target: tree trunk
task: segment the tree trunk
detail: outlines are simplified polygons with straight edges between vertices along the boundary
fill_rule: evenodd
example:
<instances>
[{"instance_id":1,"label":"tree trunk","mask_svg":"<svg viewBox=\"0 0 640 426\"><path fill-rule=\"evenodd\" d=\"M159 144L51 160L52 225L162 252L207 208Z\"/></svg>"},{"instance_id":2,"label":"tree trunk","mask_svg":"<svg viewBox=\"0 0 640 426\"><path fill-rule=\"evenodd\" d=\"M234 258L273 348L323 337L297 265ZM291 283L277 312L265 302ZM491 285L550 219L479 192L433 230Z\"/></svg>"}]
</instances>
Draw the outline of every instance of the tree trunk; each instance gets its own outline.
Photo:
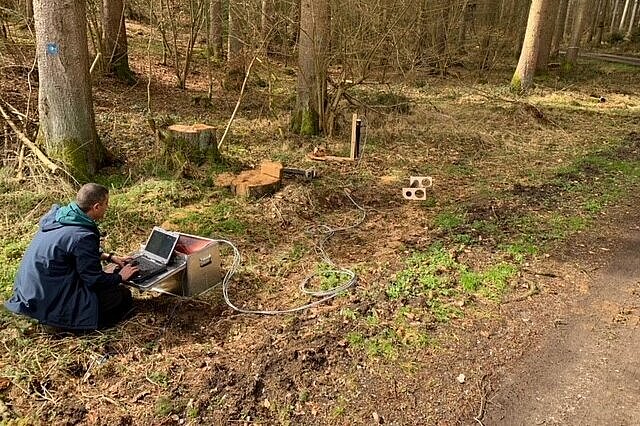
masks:
<instances>
[{"instance_id":1,"label":"tree trunk","mask_svg":"<svg viewBox=\"0 0 640 426\"><path fill-rule=\"evenodd\" d=\"M6 24L4 18L2 14L0 14L0 39L5 40L8 38L8 32ZM5 48L3 44L0 44L0 49L4 49Z\"/></svg>"},{"instance_id":2,"label":"tree trunk","mask_svg":"<svg viewBox=\"0 0 640 426\"><path fill-rule=\"evenodd\" d=\"M274 5L273 0L262 0L261 5L261 25L260 29L261 33L261 41L264 46L264 51L268 53L270 50L270 42L272 38L273 15L274 11Z\"/></svg>"},{"instance_id":3,"label":"tree trunk","mask_svg":"<svg viewBox=\"0 0 640 426\"><path fill-rule=\"evenodd\" d=\"M505 16L507 15L507 11L509 11L513 12L514 8L514 0L502 0L500 6L499 21L502 22L505 20Z\"/></svg>"},{"instance_id":4,"label":"tree trunk","mask_svg":"<svg viewBox=\"0 0 640 426\"><path fill-rule=\"evenodd\" d=\"M462 8L457 44L458 42L458 51L462 52L466 51L465 45L467 32L474 19L474 14L476 6L476 2L470 2L469 0L465 0L463 4L463 10Z\"/></svg>"},{"instance_id":5,"label":"tree trunk","mask_svg":"<svg viewBox=\"0 0 640 426\"><path fill-rule=\"evenodd\" d=\"M104 45L104 50L103 54L107 65L108 71L113 73L121 80L131 83L136 82L129 67L128 58L128 49L125 22L124 13L124 0L103 0L103 33L102 37Z\"/></svg>"},{"instance_id":6,"label":"tree trunk","mask_svg":"<svg viewBox=\"0 0 640 426\"><path fill-rule=\"evenodd\" d=\"M576 5L579 0L569 0L567 8L567 11L564 24L564 28L563 33L565 37L570 34L573 23L575 21L574 17L576 8Z\"/></svg>"},{"instance_id":7,"label":"tree trunk","mask_svg":"<svg viewBox=\"0 0 640 426\"><path fill-rule=\"evenodd\" d=\"M486 16L486 33L482 39L480 47L480 51L482 54L482 60L480 69L485 70L489 69L491 65L493 57L493 52L494 50L492 46L493 34L494 29L500 10L497 0L488 0L482 13Z\"/></svg>"},{"instance_id":8,"label":"tree trunk","mask_svg":"<svg viewBox=\"0 0 640 426\"><path fill-rule=\"evenodd\" d=\"M327 92L327 84L326 80L330 29L330 4L324 0L302 0L300 16L300 27L298 57L297 95L296 107L292 117L291 127L293 132L303 135L317 135L322 131L326 131L324 117Z\"/></svg>"},{"instance_id":9,"label":"tree trunk","mask_svg":"<svg viewBox=\"0 0 640 426\"><path fill-rule=\"evenodd\" d=\"M177 154L194 163L200 165L206 161L213 163L219 162L221 157L217 146L216 129L217 128L203 124L186 125L176 124L170 126L164 131L161 132L162 136L161 139L164 144L164 156Z\"/></svg>"},{"instance_id":10,"label":"tree trunk","mask_svg":"<svg viewBox=\"0 0 640 426\"><path fill-rule=\"evenodd\" d=\"M539 54L538 55L536 67L536 72L546 72L549 60L551 49L551 45L555 28L555 17L557 17L560 4L557 0L553 0L549 2L548 9L543 16L545 16L541 31L540 38Z\"/></svg>"},{"instance_id":11,"label":"tree trunk","mask_svg":"<svg viewBox=\"0 0 640 426\"><path fill-rule=\"evenodd\" d=\"M33 4L33 0L20 0L20 3L19 7L24 16L24 22L26 26L30 28L33 26L34 14Z\"/></svg>"},{"instance_id":12,"label":"tree trunk","mask_svg":"<svg viewBox=\"0 0 640 426\"><path fill-rule=\"evenodd\" d=\"M614 3L612 13L610 28L610 33L612 33L615 31L616 27L617 20L619 8L621 0L614 0Z\"/></svg>"},{"instance_id":13,"label":"tree trunk","mask_svg":"<svg viewBox=\"0 0 640 426\"><path fill-rule=\"evenodd\" d=\"M209 38L211 46L211 55L215 61L221 61L223 56L223 41L222 34L223 30L222 9L222 0L210 0L209 15L210 21L209 34Z\"/></svg>"},{"instance_id":14,"label":"tree trunk","mask_svg":"<svg viewBox=\"0 0 640 426\"><path fill-rule=\"evenodd\" d=\"M433 47L436 54L436 61L438 70L441 75L445 75L449 60L448 44L450 11L450 0L441 0L438 4L439 13L438 13L434 27L433 42Z\"/></svg>"},{"instance_id":15,"label":"tree trunk","mask_svg":"<svg viewBox=\"0 0 640 426\"><path fill-rule=\"evenodd\" d=\"M567 15L568 5L568 0L560 0L559 8L555 23L555 27L554 34L551 47L551 56L556 57L558 54L559 48L564 38L565 23Z\"/></svg>"},{"instance_id":16,"label":"tree trunk","mask_svg":"<svg viewBox=\"0 0 640 426\"><path fill-rule=\"evenodd\" d=\"M54 2L46 0L34 0L34 12L36 36L36 51L39 79L39 116L40 126L37 140L44 148L49 157L64 164L72 174L82 181L94 175L105 158L104 148L98 140L96 131L89 73L89 61L86 26L85 1L61 0Z\"/></svg>"},{"instance_id":17,"label":"tree trunk","mask_svg":"<svg viewBox=\"0 0 640 426\"><path fill-rule=\"evenodd\" d=\"M630 39L632 35L636 16L638 8L639 1L635 0L630 19L628 30L626 34L626 39Z\"/></svg>"},{"instance_id":18,"label":"tree trunk","mask_svg":"<svg viewBox=\"0 0 640 426\"><path fill-rule=\"evenodd\" d=\"M525 92L533 83L533 79L538 61L541 46L545 20L549 20L549 13L550 5L552 0L533 0L530 9L524 41L518 65L511 82L511 90L518 92Z\"/></svg>"},{"instance_id":19,"label":"tree trunk","mask_svg":"<svg viewBox=\"0 0 640 426\"><path fill-rule=\"evenodd\" d=\"M630 4L630 0L626 0L623 8L622 13L618 27L618 31L621 32L623 31L626 20L626 18L628 14Z\"/></svg>"},{"instance_id":20,"label":"tree trunk","mask_svg":"<svg viewBox=\"0 0 640 426\"><path fill-rule=\"evenodd\" d=\"M567 49L567 52L563 66L564 70L568 72L572 70L576 63L578 55L583 28L589 0L577 0L571 37L570 45Z\"/></svg>"},{"instance_id":21,"label":"tree trunk","mask_svg":"<svg viewBox=\"0 0 640 426\"><path fill-rule=\"evenodd\" d=\"M285 59L285 65L287 65L290 56L293 60L293 56L299 40L300 24L300 16L301 0L293 0L289 12L289 18L287 22L285 34L283 38L282 53Z\"/></svg>"},{"instance_id":22,"label":"tree trunk","mask_svg":"<svg viewBox=\"0 0 640 426\"><path fill-rule=\"evenodd\" d=\"M608 0L602 0L598 15L598 18L595 31L593 43L595 46L599 46L602 44L602 40L604 31L605 23L607 15L607 11L609 4Z\"/></svg>"},{"instance_id":23,"label":"tree trunk","mask_svg":"<svg viewBox=\"0 0 640 426\"><path fill-rule=\"evenodd\" d=\"M242 54L242 46L240 38L240 21L239 8L241 7L237 0L229 0L228 27L228 40L227 57L229 62L234 62L238 61Z\"/></svg>"},{"instance_id":24,"label":"tree trunk","mask_svg":"<svg viewBox=\"0 0 640 426\"><path fill-rule=\"evenodd\" d=\"M226 90L240 90L244 79L245 67L245 63L244 50L241 41L241 34L240 17L241 3L237 0L229 0L228 23L227 60L227 67L225 79L223 85Z\"/></svg>"},{"instance_id":25,"label":"tree trunk","mask_svg":"<svg viewBox=\"0 0 640 426\"><path fill-rule=\"evenodd\" d=\"M600 9L604 6L602 5L603 1L601 0L592 1L592 8L589 8L588 16L586 22L586 26L588 23L587 32L585 37L585 41L588 45L592 42L599 20L599 15Z\"/></svg>"}]
</instances>

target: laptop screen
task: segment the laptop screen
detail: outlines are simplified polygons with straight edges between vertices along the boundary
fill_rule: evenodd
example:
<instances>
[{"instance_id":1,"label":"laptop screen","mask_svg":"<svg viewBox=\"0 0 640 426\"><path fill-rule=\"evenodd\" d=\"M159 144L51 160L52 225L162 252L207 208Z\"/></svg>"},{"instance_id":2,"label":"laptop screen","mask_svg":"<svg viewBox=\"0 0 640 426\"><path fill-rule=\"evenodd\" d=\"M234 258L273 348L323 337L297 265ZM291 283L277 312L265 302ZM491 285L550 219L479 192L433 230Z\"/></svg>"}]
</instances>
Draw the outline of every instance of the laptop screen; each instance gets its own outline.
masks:
<instances>
[{"instance_id":1,"label":"laptop screen","mask_svg":"<svg viewBox=\"0 0 640 426\"><path fill-rule=\"evenodd\" d=\"M176 243L179 236L164 232L158 228L154 228L151 235L148 240L145 247L145 251L166 260L170 258Z\"/></svg>"}]
</instances>

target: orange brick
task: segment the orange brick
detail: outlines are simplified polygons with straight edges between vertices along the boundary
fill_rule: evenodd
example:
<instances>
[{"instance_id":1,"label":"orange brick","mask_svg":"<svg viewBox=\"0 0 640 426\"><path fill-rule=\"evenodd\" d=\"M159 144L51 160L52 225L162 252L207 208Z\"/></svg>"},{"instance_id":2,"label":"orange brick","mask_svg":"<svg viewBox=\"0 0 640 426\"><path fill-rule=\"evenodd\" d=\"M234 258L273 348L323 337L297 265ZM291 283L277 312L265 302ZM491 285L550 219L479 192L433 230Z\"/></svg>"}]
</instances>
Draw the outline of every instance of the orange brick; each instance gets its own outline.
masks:
<instances>
[{"instance_id":1,"label":"orange brick","mask_svg":"<svg viewBox=\"0 0 640 426\"><path fill-rule=\"evenodd\" d=\"M279 180L282 179L282 172L283 166L281 163L277 162L266 161L261 163L260 168L260 172L261 174L273 177Z\"/></svg>"}]
</instances>

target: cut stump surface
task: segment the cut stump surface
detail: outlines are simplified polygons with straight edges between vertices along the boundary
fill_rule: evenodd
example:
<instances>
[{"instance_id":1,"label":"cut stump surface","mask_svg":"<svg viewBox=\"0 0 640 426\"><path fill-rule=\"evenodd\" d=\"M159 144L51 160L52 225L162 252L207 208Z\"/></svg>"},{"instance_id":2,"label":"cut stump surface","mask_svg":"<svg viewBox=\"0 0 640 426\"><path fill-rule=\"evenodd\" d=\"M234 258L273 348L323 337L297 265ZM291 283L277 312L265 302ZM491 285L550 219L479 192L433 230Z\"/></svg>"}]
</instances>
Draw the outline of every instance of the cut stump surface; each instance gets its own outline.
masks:
<instances>
[{"instance_id":1,"label":"cut stump surface","mask_svg":"<svg viewBox=\"0 0 640 426\"><path fill-rule=\"evenodd\" d=\"M259 197L273 193L279 189L282 181L282 171L283 167L281 163L273 162L263 162L259 169L243 171L236 176L230 176L226 174L220 176L216 179L216 183L221 186L229 186L234 194L238 196L251 197Z\"/></svg>"}]
</instances>

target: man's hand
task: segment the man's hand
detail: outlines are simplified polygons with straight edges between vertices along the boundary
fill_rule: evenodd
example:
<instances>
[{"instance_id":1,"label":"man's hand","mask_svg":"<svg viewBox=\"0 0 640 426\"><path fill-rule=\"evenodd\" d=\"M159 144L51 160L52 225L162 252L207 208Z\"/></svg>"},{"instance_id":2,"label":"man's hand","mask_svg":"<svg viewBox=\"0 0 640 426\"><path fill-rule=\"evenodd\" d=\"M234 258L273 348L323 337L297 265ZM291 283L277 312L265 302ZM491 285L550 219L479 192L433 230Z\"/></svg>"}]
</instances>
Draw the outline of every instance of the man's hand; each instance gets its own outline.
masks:
<instances>
[{"instance_id":1,"label":"man's hand","mask_svg":"<svg viewBox=\"0 0 640 426\"><path fill-rule=\"evenodd\" d=\"M120 267L123 268L126 264L130 262L132 258L129 256L123 257L125 256L118 256L114 255L112 256L111 257L111 261L116 264Z\"/></svg>"},{"instance_id":2,"label":"man's hand","mask_svg":"<svg viewBox=\"0 0 640 426\"><path fill-rule=\"evenodd\" d=\"M126 265L122 267L122 269L118 272L121 277L122 281L127 281L131 278L136 274L138 273L139 269L138 267L131 264L126 264Z\"/></svg>"}]
</instances>

